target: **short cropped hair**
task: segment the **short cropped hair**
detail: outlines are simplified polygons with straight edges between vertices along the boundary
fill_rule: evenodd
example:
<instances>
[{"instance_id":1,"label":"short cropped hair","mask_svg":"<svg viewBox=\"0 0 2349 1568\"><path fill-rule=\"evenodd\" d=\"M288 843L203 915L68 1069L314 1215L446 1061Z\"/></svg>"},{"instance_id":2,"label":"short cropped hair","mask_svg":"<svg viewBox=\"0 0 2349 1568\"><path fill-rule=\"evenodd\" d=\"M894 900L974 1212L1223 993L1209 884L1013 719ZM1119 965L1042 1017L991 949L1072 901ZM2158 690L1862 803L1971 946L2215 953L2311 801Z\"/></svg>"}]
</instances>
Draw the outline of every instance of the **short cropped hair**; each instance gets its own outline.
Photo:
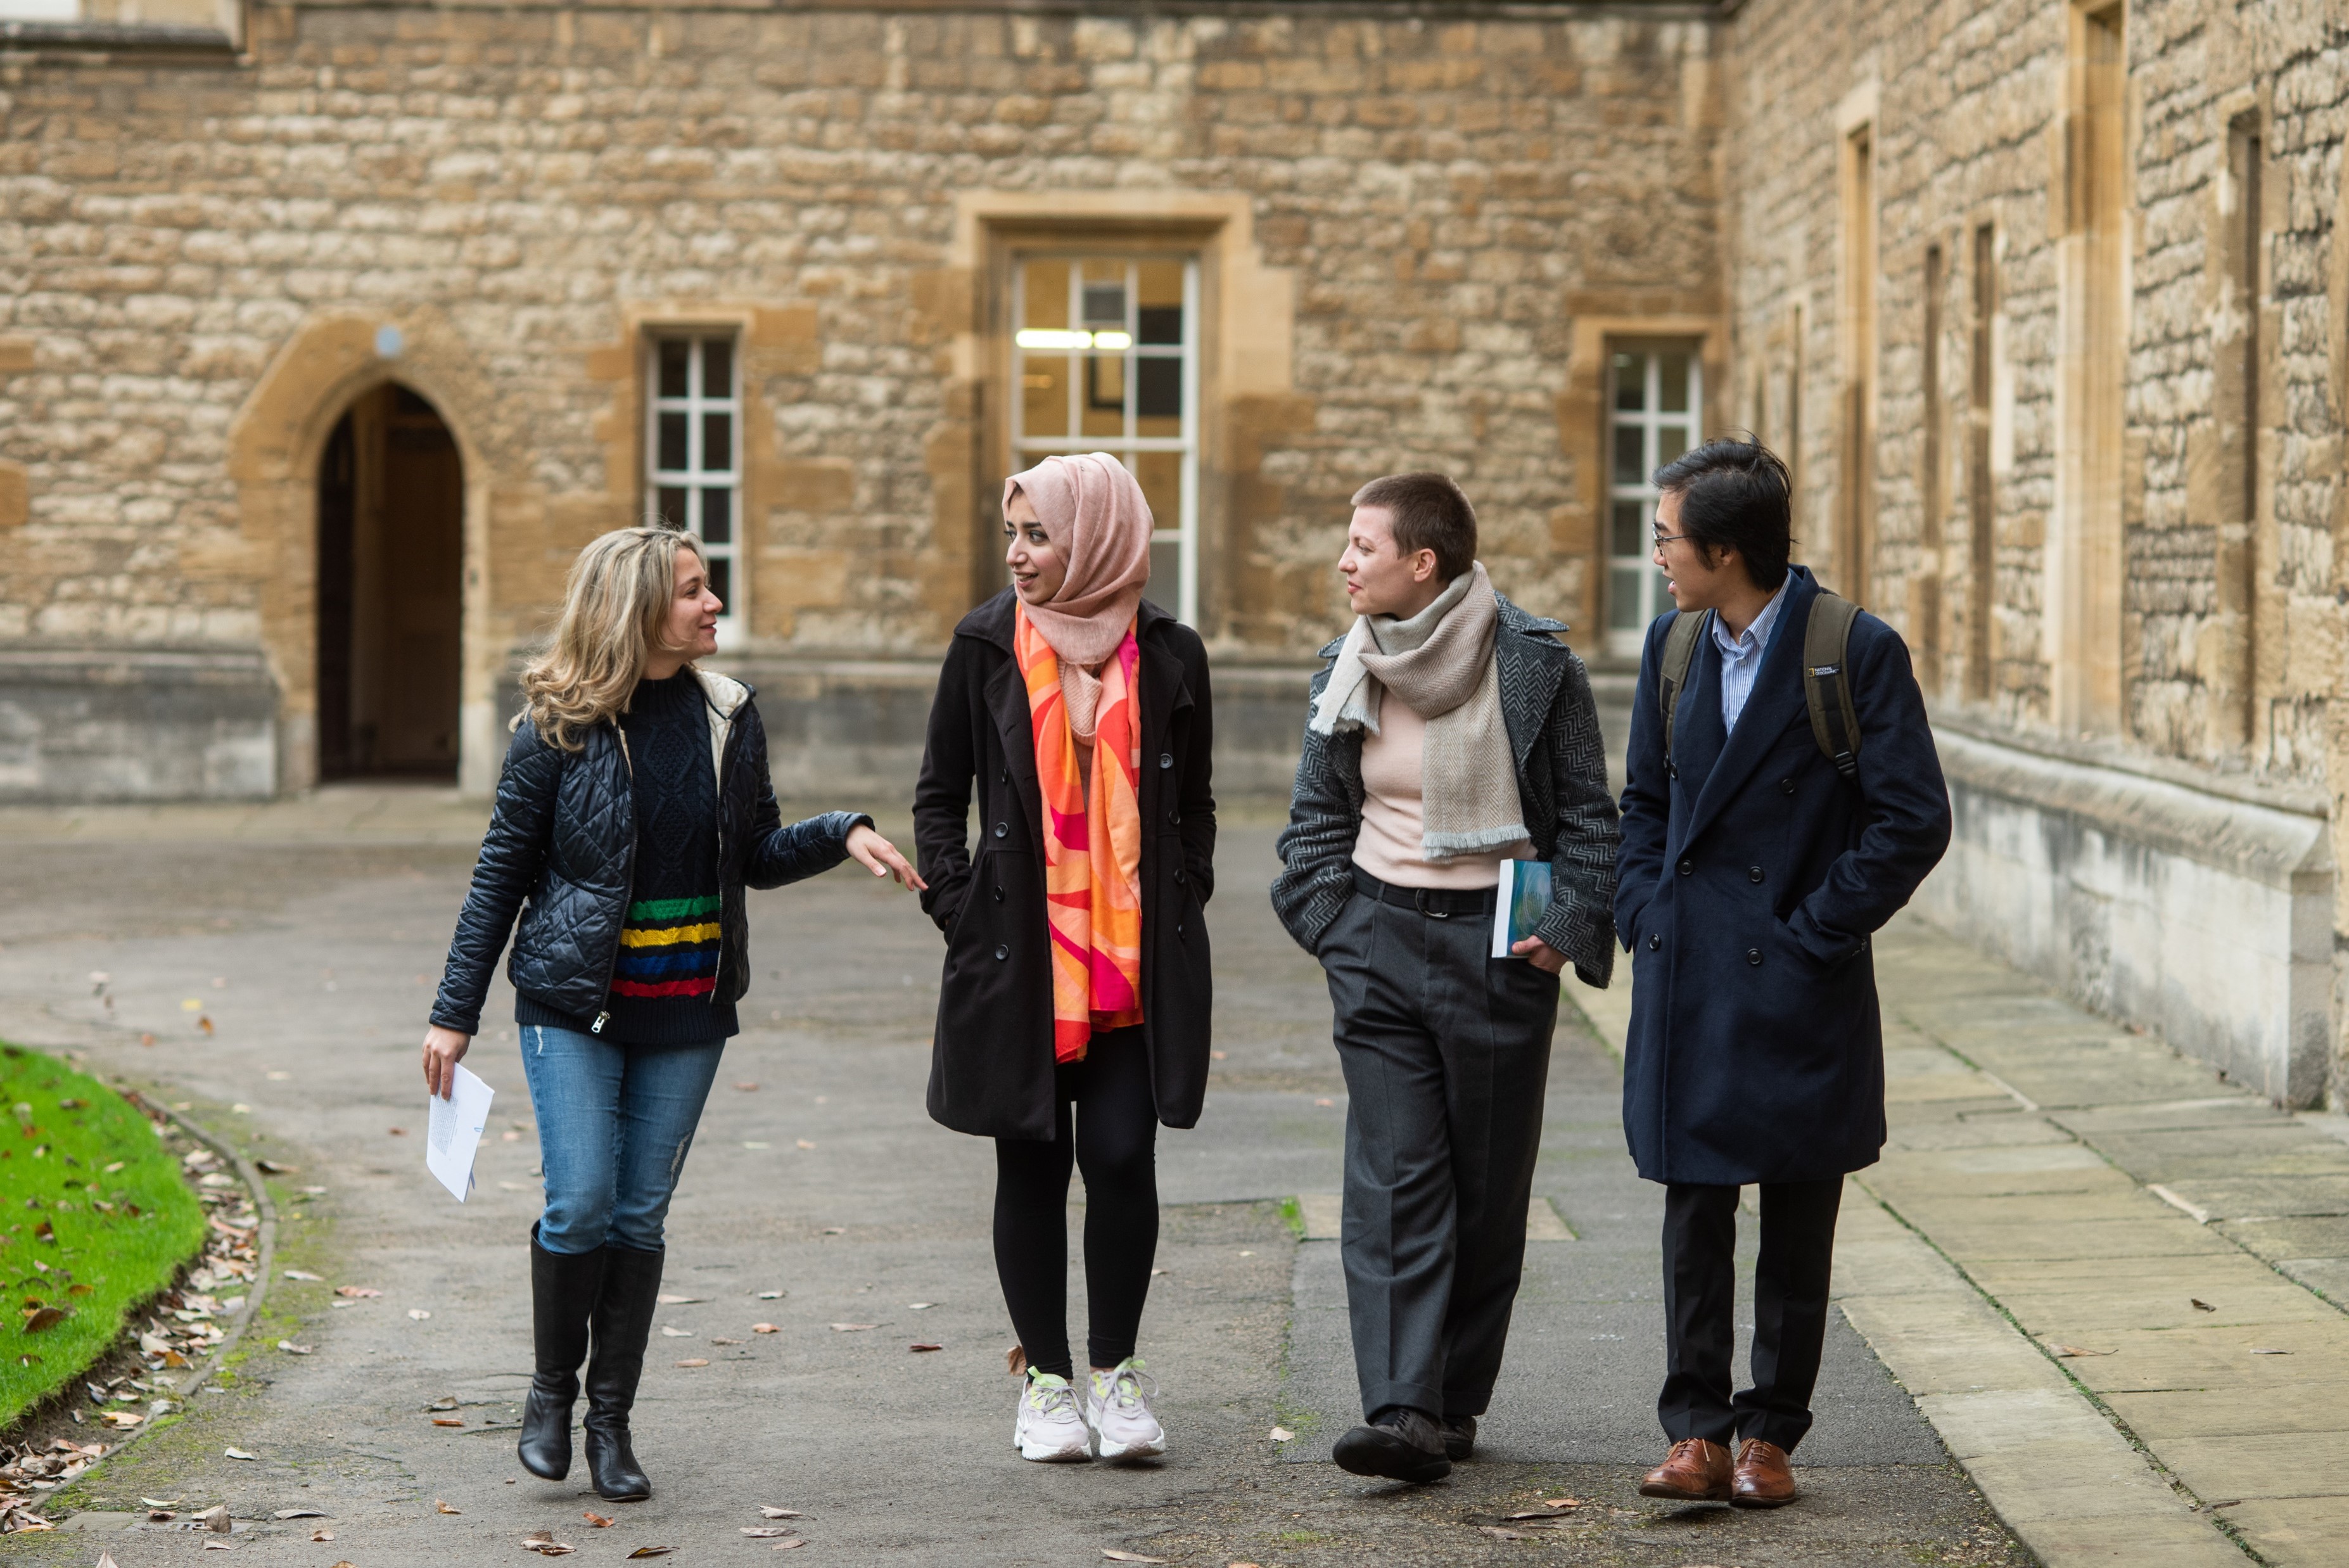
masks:
<instances>
[{"instance_id":1,"label":"short cropped hair","mask_svg":"<svg viewBox=\"0 0 2349 1568\"><path fill-rule=\"evenodd\" d=\"M1775 593L1785 579L1791 549L1790 475L1783 461L1754 440L1725 436L1703 442L1655 472L1651 481L1661 491L1680 496L1678 528L1711 562L1720 549L1734 548L1757 588Z\"/></svg>"},{"instance_id":2,"label":"short cropped hair","mask_svg":"<svg viewBox=\"0 0 2349 1568\"><path fill-rule=\"evenodd\" d=\"M1434 551L1438 576L1446 583L1470 571L1475 560L1478 536L1475 512L1464 493L1451 478L1437 472L1415 472L1380 477L1362 486L1352 497L1352 505L1385 508L1392 518L1392 533L1399 550L1407 556L1423 549Z\"/></svg>"}]
</instances>

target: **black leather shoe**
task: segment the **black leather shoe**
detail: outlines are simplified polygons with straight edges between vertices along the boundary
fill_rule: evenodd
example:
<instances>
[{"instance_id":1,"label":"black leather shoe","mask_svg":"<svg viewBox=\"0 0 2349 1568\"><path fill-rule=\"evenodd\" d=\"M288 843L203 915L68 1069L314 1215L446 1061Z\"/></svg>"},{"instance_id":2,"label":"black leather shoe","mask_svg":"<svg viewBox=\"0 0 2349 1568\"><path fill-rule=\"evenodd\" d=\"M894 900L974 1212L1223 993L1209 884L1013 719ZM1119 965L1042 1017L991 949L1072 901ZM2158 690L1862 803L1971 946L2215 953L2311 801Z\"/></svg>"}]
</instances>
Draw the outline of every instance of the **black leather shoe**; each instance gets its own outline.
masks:
<instances>
[{"instance_id":1,"label":"black leather shoe","mask_svg":"<svg viewBox=\"0 0 2349 1568\"><path fill-rule=\"evenodd\" d=\"M535 1223L531 1241L534 1370L523 1413L517 1453L524 1468L540 1478L557 1480L566 1478L572 1459L572 1415L579 1386L577 1373L588 1352L590 1314L600 1287L605 1266L605 1249L574 1254L550 1252L540 1244Z\"/></svg>"},{"instance_id":2,"label":"black leather shoe","mask_svg":"<svg viewBox=\"0 0 2349 1568\"><path fill-rule=\"evenodd\" d=\"M1402 1408L1381 1412L1371 1423L1350 1429L1334 1446L1333 1458L1340 1468L1351 1473L1416 1483L1437 1481L1449 1474L1453 1465L1445 1451L1443 1432L1433 1419L1416 1409Z\"/></svg>"},{"instance_id":3,"label":"black leather shoe","mask_svg":"<svg viewBox=\"0 0 2349 1568\"><path fill-rule=\"evenodd\" d=\"M641 1375L646 1347L655 1313L665 1252L606 1246L605 1265L593 1315L593 1347L585 1382L590 1406L585 1420L585 1453L597 1495L607 1501L638 1501L650 1496L651 1484L636 1460L630 1442L629 1416Z\"/></svg>"},{"instance_id":4,"label":"black leather shoe","mask_svg":"<svg viewBox=\"0 0 2349 1568\"><path fill-rule=\"evenodd\" d=\"M1457 1462L1467 1460L1473 1453L1477 1429L1477 1417L1471 1416L1445 1417L1439 1425L1444 1452L1451 1460Z\"/></svg>"}]
</instances>

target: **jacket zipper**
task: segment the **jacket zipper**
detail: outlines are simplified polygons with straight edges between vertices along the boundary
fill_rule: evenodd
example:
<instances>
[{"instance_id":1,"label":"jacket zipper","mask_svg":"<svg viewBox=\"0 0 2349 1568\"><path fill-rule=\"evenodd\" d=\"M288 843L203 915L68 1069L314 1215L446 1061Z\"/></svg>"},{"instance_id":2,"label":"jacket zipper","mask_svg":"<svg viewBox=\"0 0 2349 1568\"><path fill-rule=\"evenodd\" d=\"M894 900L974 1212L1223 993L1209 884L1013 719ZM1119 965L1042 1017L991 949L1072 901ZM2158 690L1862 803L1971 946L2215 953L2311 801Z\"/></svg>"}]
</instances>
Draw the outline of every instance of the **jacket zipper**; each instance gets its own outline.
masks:
<instances>
[{"instance_id":1,"label":"jacket zipper","mask_svg":"<svg viewBox=\"0 0 2349 1568\"><path fill-rule=\"evenodd\" d=\"M622 941L616 932L615 944L607 966L604 999L606 1005L599 1012L591 1026L590 1033L599 1037L611 1014L608 1005L611 986ZM628 840L626 882L622 911L624 931L627 909L633 900L633 880L636 838L632 824ZM624 731L615 720L613 726L631 784L631 800L633 800L633 763L626 745Z\"/></svg>"},{"instance_id":2,"label":"jacket zipper","mask_svg":"<svg viewBox=\"0 0 2349 1568\"><path fill-rule=\"evenodd\" d=\"M720 739L716 767L716 832L718 843L718 873L719 883L720 962L716 981L722 981L726 957L724 894L727 866L724 795L724 759L731 750L732 715L729 712L719 716L727 725L726 734ZM713 1012L718 1005L719 983L714 982L708 1002Z\"/></svg>"}]
</instances>

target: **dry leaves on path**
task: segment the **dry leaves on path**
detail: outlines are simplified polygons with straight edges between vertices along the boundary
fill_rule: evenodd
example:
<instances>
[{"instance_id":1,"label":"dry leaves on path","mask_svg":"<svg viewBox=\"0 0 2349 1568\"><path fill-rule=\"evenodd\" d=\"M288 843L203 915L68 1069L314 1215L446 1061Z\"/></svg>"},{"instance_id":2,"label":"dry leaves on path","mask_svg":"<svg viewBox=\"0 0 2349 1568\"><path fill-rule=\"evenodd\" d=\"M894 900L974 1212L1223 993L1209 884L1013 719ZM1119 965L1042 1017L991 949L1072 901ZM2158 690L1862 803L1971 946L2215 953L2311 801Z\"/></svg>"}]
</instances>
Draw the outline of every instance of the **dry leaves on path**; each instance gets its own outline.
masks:
<instances>
[{"instance_id":1,"label":"dry leaves on path","mask_svg":"<svg viewBox=\"0 0 2349 1568\"><path fill-rule=\"evenodd\" d=\"M432 1419L433 1426L443 1428L462 1428L465 1424L461 1418L443 1417L437 1417Z\"/></svg>"},{"instance_id":2,"label":"dry leaves on path","mask_svg":"<svg viewBox=\"0 0 2349 1568\"><path fill-rule=\"evenodd\" d=\"M461 1515L463 1510L450 1505L436 1498L435 1502L436 1512L446 1515Z\"/></svg>"},{"instance_id":3,"label":"dry leaves on path","mask_svg":"<svg viewBox=\"0 0 2349 1568\"><path fill-rule=\"evenodd\" d=\"M1276 1442L1286 1442L1293 1439L1297 1434L1284 1427L1275 1426L1268 1433L1268 1439Z\"/></svg>"},{"instance_id":4,"label":"dry leaves on path","mask_svg":"<svg viewBox=\"0 0 2349 1568\"><path fill-rule=\"evenodd\" d=\"M332 1530L321 1528L315 1531L310 1539L313 1543L332 1542L335 1539L335 1535Z\"/></svg>"},{"instance_id":5,"label":"dry leaves on path","mask_svg":"<svg viewBox=\"0 0 2349 1568\"><path fill-rule=\"evenodd\" d=\"M336 1286L335 1293L337 1296L353 1300L380 1297L383 1293L380 1289L353 1285Z\"/></svg>"},{"instance_id":6,"label":"dry leaves on path","mask_svg":"<svg viewBox=\"0 0 2349 1568\"><path fill-rule=\"evenodd\" d=\"M843 1323L836 1322L829 1324L830 1328L836 1332L859 1332L871 1330L878 1325L871 1324Z\"/></svg>"},{"instance_id":7,"label":"dry leaves on path","mask_svg":"<svg viewBox=\"0 0 2349 1568\"><path fill-rule=\"evenodd\" d=\"M231 1459L243 1461L257 1461L258 1455L233 1447L223 1449L223 1456Z\"/></svg>"},{"instance_id":8,"label":"dry leaves on path","mask_svg":"<svg viewBox=\"0 0 2349 1568\"><path fill-rule=\"evenodd\" d=\"M770 1520L799 1519L806 1517L802 1511L774 1506L761 1505L760 1511L762 1516Z\"/></svg>"},{"instance_id":9,"label":"dry leaves on path","mask_svg":"<svg viewBox=\"0 0 2349 1568\"><path fill-rule=\"evenodd\" d=\"M653 1558L673 1553L676 1550L674 1546L660 1545L658 1546L642 1546L631 1552L628 1555L629 1559Z\"/></svg>"},{"instance_id":10,"label":"dry leaves on path","mask_svg":"<svg viewBox=\"0 0 2349 1568\"><path fill-rule=\"evenodd\" d=\"M769 1525L771 1526L741 1527L740 1533L747 1537L757 1539L774 1539L794 1536L797 1532L795 1527L784 1525Z\"/></svg>"},{"instance_id":11,"label":"dry leaves on path","mask_svg":"<svg viewBox=\"0 0 2349 1568\"><path fill-rule=\"evenodd\" d=\"M760 1323L752 1325L752 1333L759 1334L772 1334L780 1332L780 1326L770 1323Z\"/></svg>"},{"instance_id":12,"label":"dry leaves on path","mask_svg":"<svg viewBox=\"0 0 2349 1568\"><path fill-rule=\"evenodd\" d=\"M709 1361L706 1358L694 1357L680 1359L674 1364L680 1368L696 1368L709 1366Z\"/></svg>"},{"instance_id":13,"label":"dry leaves on path","mask_svg":"<svg viewBox=\"0 0 2349 1568\"><path fill-rule=\"evenodd\" d=\"M524 1537L521 1543L523 1548L548 1556L557 1556L570 1553L576 1550L574 1546L555 1541L549 1531L541 1529Z\"/></svg>"},{"instance_id":14,"label":"dry leaves on path","mask_svg":"<svg viewBox=\"0 0 2349 1568\"><path fill-rule=\"evenodd\" d=\"M314 1347L295 1344L290 1340L282 1339L276 1343L276 1348L283 1352L297 1355L307 1355L312 1354Z\"/></svg>"},{"instance_id":15,"label":"dry leaves on path","mask_svg":"<svg viewBox=\"0 0 2349 1568\"><path fill-rule=\"evenodd\" d=\"M324 1282L324 1276L305 1270L290 1268L283 1271L283 1277L291 1280L313 1282Z\"/></svg>"},{"instance_id":16,"label":"dry leaves on path","mask_svg":"<svg viewBox=\"0 0 2349 1568\"><path fill-rule=\"evenodd\" d=\"M1102 1558L1113 1562L1149 1564L1164 1564L1169 1560L1116 1549L1102 1549Z\"/></svg>"},{"instance_id":17,"label":"dry leaves on path","mask_svg":"<svg viewBox=\"0 0 2349 1568\"><path fill-rule=\"evenodd\" d=\"M599 1529L609 1529L616 1522L615 1518L597 1514L591 1511L583 1511L583 1517L594 1527Z\"/></svg>"},{"instance_id":18,"label":"dry leaves on path","mask_svg":"<svg viewBox=\"0 0 2349 1568\"><path fill-rule=\"evenodd\" d=\"M909 1350L914 1353L939 1352L945 1348L941 1343L916 1342L909 1345Z\"/></svg>"}]
</instances>

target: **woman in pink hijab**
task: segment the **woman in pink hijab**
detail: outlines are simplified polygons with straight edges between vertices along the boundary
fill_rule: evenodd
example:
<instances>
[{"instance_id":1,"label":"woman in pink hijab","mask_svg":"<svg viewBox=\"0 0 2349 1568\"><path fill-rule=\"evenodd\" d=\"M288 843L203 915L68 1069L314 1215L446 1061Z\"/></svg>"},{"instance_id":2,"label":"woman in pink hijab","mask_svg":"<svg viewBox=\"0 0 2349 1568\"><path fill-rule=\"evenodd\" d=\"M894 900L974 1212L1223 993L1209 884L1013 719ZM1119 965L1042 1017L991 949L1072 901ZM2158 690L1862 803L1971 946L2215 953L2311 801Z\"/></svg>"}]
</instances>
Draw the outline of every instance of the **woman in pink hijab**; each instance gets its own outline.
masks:
<instances>
[{"instance_id":1,"label":"woman in pink hijab","mask_svg":"<svg viewBox=\"0 0 2349 1568\"><path fill-rule=\"evenodd\" d=\"M1157 1127L1191 1127L1200 1114L1209 1057L1212 976L1203 909L1213 888L1212 724L1206 657L1197 634L1144 598L1153 518L1137 483L1113 455L1051 457L1006 481L1003 511L1010 584L957 626L941 670L914 809L926 907L948 940L927 1105L946 1127L997 1140L994 1251L1025 1366L1014 1442L1029 1460L1146 1459L1164 1454L1167 1441L1136 1346L1158 1229L1154 1149ZM1072 1166L1085 1176L1089 1377L1078 1384L1067 1328L1065 1207ZM980 808L975 853L969 826L974 790Z\"/></svg>"}]
</instances>

